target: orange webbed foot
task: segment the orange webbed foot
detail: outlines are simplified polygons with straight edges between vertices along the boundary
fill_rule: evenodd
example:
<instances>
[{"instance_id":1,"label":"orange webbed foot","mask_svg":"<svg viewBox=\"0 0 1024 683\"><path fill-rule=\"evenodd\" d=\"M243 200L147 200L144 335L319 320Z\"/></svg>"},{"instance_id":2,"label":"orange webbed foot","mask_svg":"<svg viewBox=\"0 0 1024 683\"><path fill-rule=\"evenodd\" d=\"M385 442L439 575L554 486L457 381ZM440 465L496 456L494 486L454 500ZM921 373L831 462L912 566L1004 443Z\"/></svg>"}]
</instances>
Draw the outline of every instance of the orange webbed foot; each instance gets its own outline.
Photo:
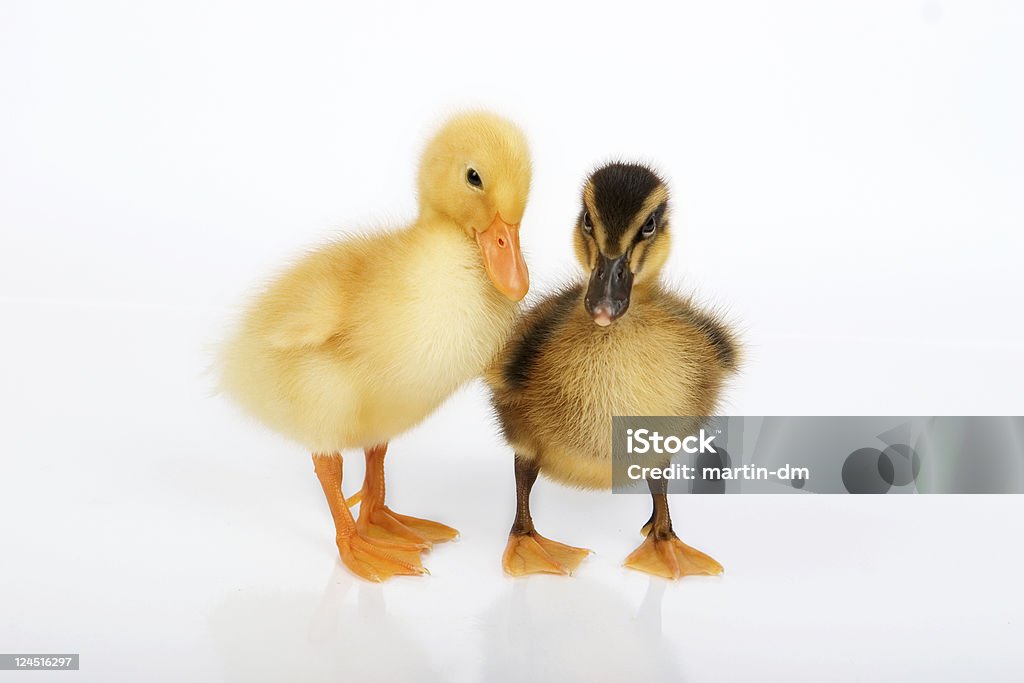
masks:
<instances>
[{"instance_id":1,"label":"orange webbed foot","mask_svg":"<svg viewBox=\"0 0 1024 683\"><path fill-rule=\"evenodd\" d=\"M567 545L546 538L535 532L519 534L515 533L510 534L502 560L502 565L505 573L511 576L522 576L538 573L547 573L563 575L570 575L591 552L587 549Z\"/></svg>"},{"instance_id":2,"label":"orange webbed foot","mask_svg":"<svg viewBox=\"0 0 1024 683\"><path fill-rule=\"evenodd\" d=\"M458 531L441 523L396 513L385 505L361 508L356 527L371 537L403 544L422 551L429 550L433 543L438 543L452 540L458 537Z\"/></svg>"},{"instance_id":3,"label":"orange webbed foot","mask_svg":"<svg viewBox=\"0 0 1024 683\"><path fill-rule=\"evenodd\" d=\"M434 521L396 513L385 507L388 514L396 521L431 543L439 543L456 540L460 537L458 530L444 524Z\"/></svg>"},{"instance_id":4,"label":"orange webbed foot","mask_svg":"<svg viewBox=\"0 0 1024 683\"><path fill-rule=\"evenodd\" d=\"M724 569L717 561L704 553L684 543L673 535L667 538L659 539L648 533L647 537L641 545L625 559L624 566L643 572L672 580L691 575L703 575L714 576L722 574Z\"/></svg>"},{"instance_id":5,"label":"orange webbed foot","mask_svg":"<svg viewBox=\"0 0 1024 683\"><path fill-rule=\"evenodd\" d=\"M338 536L336 540L341 559L348 568L357 575L369 581L380 582L398 575L415 575L430 574L421 562L419 549L405 544L396 544L365 537L357 532L347 536Z\"/></svg>"}]
</instances>

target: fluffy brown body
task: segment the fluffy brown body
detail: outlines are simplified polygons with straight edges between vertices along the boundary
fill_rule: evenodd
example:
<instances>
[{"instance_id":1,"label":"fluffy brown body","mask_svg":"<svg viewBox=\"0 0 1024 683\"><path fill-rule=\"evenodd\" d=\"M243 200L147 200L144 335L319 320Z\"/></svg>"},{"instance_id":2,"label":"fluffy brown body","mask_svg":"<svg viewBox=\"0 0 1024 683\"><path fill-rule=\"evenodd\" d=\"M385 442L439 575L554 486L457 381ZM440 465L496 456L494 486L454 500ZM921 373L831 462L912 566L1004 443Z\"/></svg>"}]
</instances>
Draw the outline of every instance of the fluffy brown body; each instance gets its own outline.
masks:
<instances>
[{"instance_id":1,"label":"fluffy brown body","mask_svg":"<svg viewBox=\"0 0 1024 683\"><path fill-rule=\"evenodd\" d=\"M504 435L515 451L517 511L502 564L507 574L570 573L589 551L548 540L536 532L529 510L530 493L538 473L570 486L608 489L612 484L611 418L616 415L714 416L725 381L738 368L740 349L734 334L716 315L665 289L658 276L668 256L670 243L667 187L649 168L634 164L611 164L596 171L586 182L574 236L577 258L590 273L590 282L575 285L544 299L520 320L498 361L485 373ZM654 510L643 530L648 539L626 561L625 565L670 579L692 574L719 574L723 569L715 560L681 542L673 531L663 482L649 481Z\"/></svg>"},{"instance_id":2,"label":"fluffy brown body","mask_svg":"<svg viewBox=\"0 0 1024 683\"><path fill-rule=\"evenodd\" d=\"M736 345L724 324L689 301L655 284L634 286L630 312L610 327L597 327L583 306L583 285L574 286L542 301L521 320L500 362L487 372L505 437L520 458L536 461L542 474L567 485L589 488L610 488L612 472L610 426L613 415L714 415L724 381L736 367Z\"/></svg>"}]
</instances>

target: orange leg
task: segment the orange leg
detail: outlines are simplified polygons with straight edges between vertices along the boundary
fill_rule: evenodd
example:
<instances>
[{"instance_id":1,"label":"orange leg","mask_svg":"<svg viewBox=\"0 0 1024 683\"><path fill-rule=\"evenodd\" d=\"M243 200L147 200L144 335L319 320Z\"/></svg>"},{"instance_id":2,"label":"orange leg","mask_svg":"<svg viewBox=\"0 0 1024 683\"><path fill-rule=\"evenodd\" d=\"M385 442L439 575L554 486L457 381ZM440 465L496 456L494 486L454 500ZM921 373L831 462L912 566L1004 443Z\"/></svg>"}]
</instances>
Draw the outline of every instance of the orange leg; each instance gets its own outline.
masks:
<instances>
[{"instance_id":1,"label":"orange leg","mask_svg":"<svg viewBox=\"0 0 1024 683\"><path fill-rule=\"evenodd\" d=\"M427 573L420 561L418 551L406 545L384 542L369 538L359 530L349 510L341 489L343 470L343 460L339 454L329 455L313 454L314 468L322 486L336 527L336 542L342 560L349 569L362 578L378 582L396 575L417 575Z\"/></svg>"},{"instance_id":2,"label":"orange leg","mask_svg":"<svg viewBox=\"0 0 1024 683\"><path fill-rule=\"evenodd\" d=\"M366 473L361 495L361 506L357 526L361 533L399 543L404 543L414 548L427 549L434 543L452 540L458 537L458 531L441 523L396 513L385 505L385 487L384 460L387 448L387 444L365 449L366 465Z\"/></svg>"}]
</instances>

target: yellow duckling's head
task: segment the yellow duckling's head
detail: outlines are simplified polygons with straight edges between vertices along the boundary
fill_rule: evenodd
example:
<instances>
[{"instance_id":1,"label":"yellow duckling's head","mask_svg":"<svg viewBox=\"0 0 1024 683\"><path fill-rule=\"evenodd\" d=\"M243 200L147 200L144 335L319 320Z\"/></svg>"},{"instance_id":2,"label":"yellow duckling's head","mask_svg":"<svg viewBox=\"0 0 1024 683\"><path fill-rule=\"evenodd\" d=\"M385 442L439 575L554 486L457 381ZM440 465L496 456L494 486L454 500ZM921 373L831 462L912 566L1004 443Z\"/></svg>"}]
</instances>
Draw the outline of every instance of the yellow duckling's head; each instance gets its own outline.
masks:
<instances>
[{"instance_id":1,"label":"yellow duckling's head","mask_svg":"<svg viewBox=\"0 0 1024 683\"><path fill-rule=\"evenodd\" d=\"M627 312L634 285L657 277L668 257L670 250L668 191L665 182L647 166L631 163L611 163L596 170L586 181L582 195L582 203L573 240L578 261L591 273L584 306L598 325L608 326Z\"/></svg>"},{"instance_id":2,"label":"yellow duckling's head","mask_svg":"<svg viewBox=\"0 0 1024 683\"><path fill-rule=\"evenodd\" d=\"M449 120L429 143L422 157L419 173L419 198L421 214L439 214L454 221L479 245L485 269L494 286L510 300L520 301L529 289L529 275L519 244L519 226L525 209L531 178L529 150L523 133L510 121L488 112L472 112L459 115Z\"/></svg>"}]
</instances>

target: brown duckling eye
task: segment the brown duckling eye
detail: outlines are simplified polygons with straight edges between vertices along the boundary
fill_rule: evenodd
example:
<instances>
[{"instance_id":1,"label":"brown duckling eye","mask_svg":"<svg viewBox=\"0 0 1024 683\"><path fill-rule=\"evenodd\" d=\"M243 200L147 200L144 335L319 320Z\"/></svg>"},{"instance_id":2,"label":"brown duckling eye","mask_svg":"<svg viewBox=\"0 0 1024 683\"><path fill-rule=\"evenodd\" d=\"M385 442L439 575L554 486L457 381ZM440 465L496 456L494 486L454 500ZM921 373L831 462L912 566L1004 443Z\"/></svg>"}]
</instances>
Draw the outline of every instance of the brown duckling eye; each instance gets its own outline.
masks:
<instances>
[{"instance_id":1,"label":"brown duckling eye","mask_svg":"<svg viewBox=\"0 0 1024 683\"><path fill-rule=\"evenodd\" d=\"M476 170L470 167L467 172L467 181L471 186L479 188L482 187L482 180L480 176Z\"/></svg>"},{"instance_id":2,"label":"brown duckling eye","mask_svg":"<svg viewBox=\"0 0 1024 683\"><path fill-rule=\"evenodd\" d=\"M589 211L585 211L582 219L584 231L588 233L591 233L593 229L593 223Z\"/></svg>"},{"instance_id":3,"label":"brown duckling eye","mask_svg":"<svg viewBox=\"0 0 1024 683\"><path fill-rule=\"evenodd\" d=\"M644 238L649 238L656 232L657 226L656 217L652 214L643 226L641 230L641 236Z\"/></svg>"}]
</instances>

